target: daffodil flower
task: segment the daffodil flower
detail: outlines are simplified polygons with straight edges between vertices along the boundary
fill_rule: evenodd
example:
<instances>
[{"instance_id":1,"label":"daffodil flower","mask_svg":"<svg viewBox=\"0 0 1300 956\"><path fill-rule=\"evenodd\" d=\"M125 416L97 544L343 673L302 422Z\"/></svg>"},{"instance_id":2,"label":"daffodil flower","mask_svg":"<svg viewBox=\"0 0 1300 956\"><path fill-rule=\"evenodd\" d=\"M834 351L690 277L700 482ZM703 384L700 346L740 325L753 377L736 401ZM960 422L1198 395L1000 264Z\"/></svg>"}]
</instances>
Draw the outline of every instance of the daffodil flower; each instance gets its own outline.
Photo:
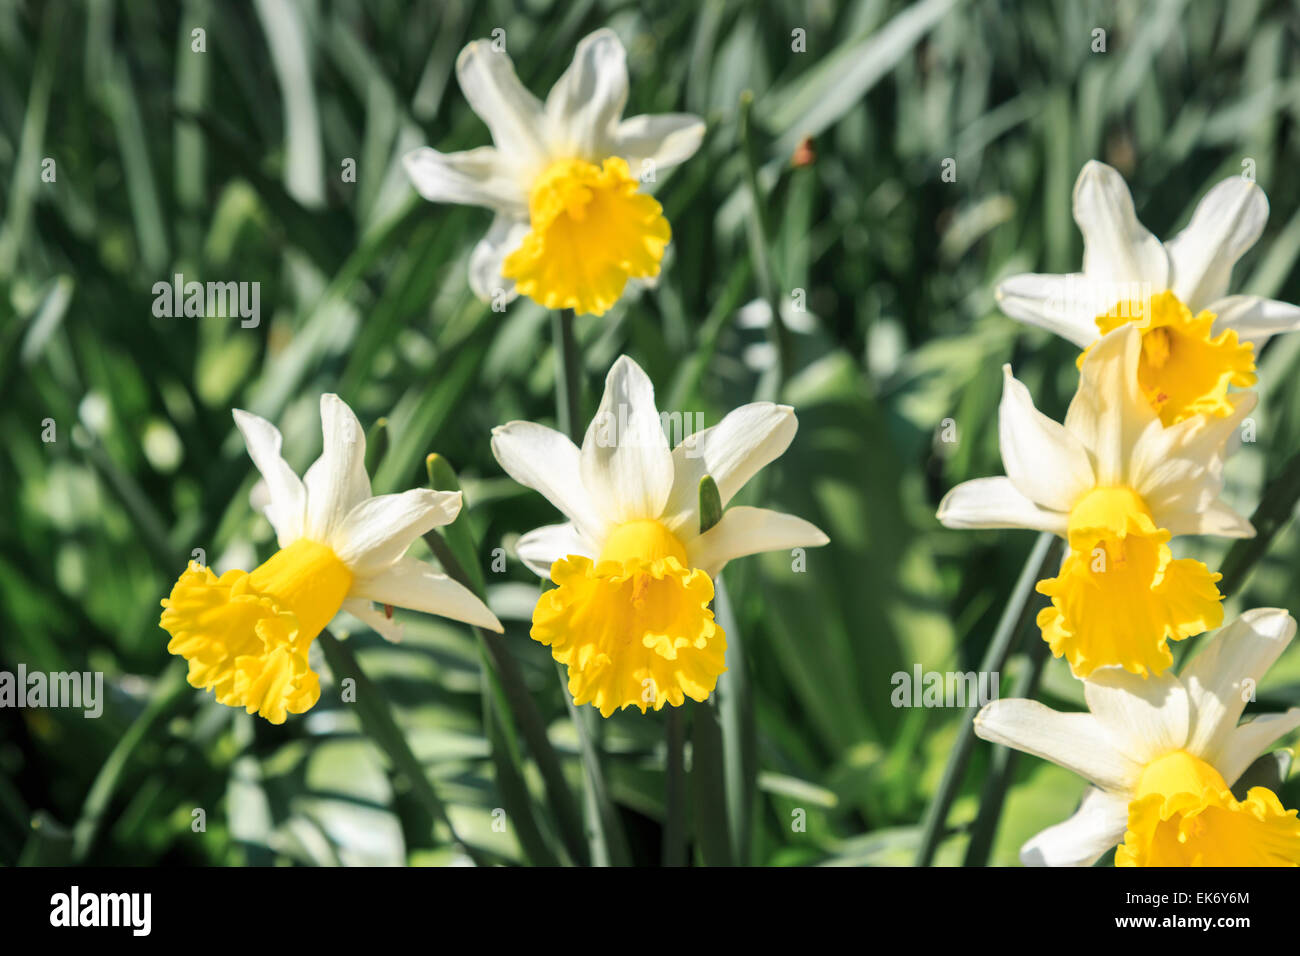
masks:
<instances>
[{"instance_id":1,"label":"daffodil flower","mask_svg":"<svg viewBox=\"0 0 1300 956\"><path fill-rule=\"evenodd\" d=\"M1231 414L1228 387L1254 385L1254 346L1275 334L1300 329L1300 306L1251 295L1227 295L1233 265L1260 237L1268 217L1268 201L1261 187L1242 177L1230 177L1213 187L1197 206L1187 227L1165 244L1138 222L1129 190L1119 172L1095 160L1084 166L1074 188L1073 211L1084 240L1083 272L1064 275L1022 274L1003 281L996 290L1000 307L1008 316L1050 330L1086 350L1099 336L1124 323L1136 324L1144 336L1139 378L1144 393L1167 426L1198 414L1221 416Z\"/></svg>"},{"instance_id":2,"label":"daffodil flower","mask_svg":"<svg viewBox=\"0 0 1300 956\"><path fill-rule=\"evenodd\" d=\"M633 360L621 356L609 371L601 404L578 449L564 434L534 423L514 421L493 430L492 449L503 469L521 484L540 492L569 520L537 529L522 536L516 551L529 568L558 586L542 594L534 611L531 637L550 648L555 659L568 667L569 689L577 704L594 703L604 717L630 705L644 710L708 698L724 668L725 636L710 608L716 577L728 561L744 555L825 544L829 540L817 527L798 517L743 505L726 509L716 525L700 533L699 486L706 474L714 479L724 506L758 470L785 452L798 427L792 407L763 402L743 406L670 450L649 378Z\"/></svg>"},{"instance_id":3,"label":"daffodil flower","mask_svg":"<svg viewBox=\"0 0 1300 956\"><path fill-rule=\"evenodd\" d=\"M1139 330L1131 324L1107 334L1090 349L1063 426L1036 411L1028 391L1004 366L1004 390L999 412L1000 449L1006 477L976 479L954 487L939 505L938 520L953 528L1031 528L1063 536L1070 546L1058 576L1038 583L1038 590L1053 599L1037 621L1055 657L1066 657L1076 677L1086 677L1097 667L1117 665L1137 674L1160 673L1173 662L1168 644L1218 626L1223 621L1217 579L1201 561L1173 558L1168 542L1172 535L1209 534L1230 537L1253 537L1252 524L1220 500L1226 441L1255 403L1253 392L1229 395L1230 415L1222 418L1196 417L1166 428L1140 392L1136 371L1143 345Z\"/></svg>"},{"instance_id":4,"label":"daffodil flower","mask_svg":"<svg viewBox=\"0 0 1300 956\"><path fill-rule=\"evenodd\" d=\"M1294 866L1300 863L1300 822L1295 809L1285 811L1276 794L1264 786L1252 787L1240 801L1230 790L1250 765L1277 739L1300 726L1300 707L1238 723L1258 681L1293 639L1297 624L1283 609L1254 609L1214 635L1182 674L1142 679L1118 668L1100 668L1083 684L1089 713L1060 713L1029 699L1007 699L988 703L975 718L975 732L984 739L1041 757L1083 776L1093 784L1073 817L1038 834L1023 846L1020 859L1028 865L1089 866L1117 843L1116 866Z\"/></svg>"},{"instance_id":5,"label":"daffodil flower","mask_svg":"<svg viewBox=\"0 0 1300 956\"><path fill-rule=\"evenodd\" d=\"M640 188L691 156L701 144L705 124L697 117L684 114L645 115L622 119L629 90L625 50L613 32L602 28L579 42L573 61L542 103L521 85L509 55L486 39L468 44L457 59L457 77L467 100L489 128L495 146L448 154L421 147L403 158L415 189L427 200L485 206L496 212L491 228L472 253L469 269L470 285L480 298L507 301L520 292L550 309L570 308L579 313L603 314L618 301L628 281L655 279L672 232L659 203Z\"/></svg>"},{"instance_id":6,"label":"daffodil flower","mask_svg":"<svg viewBox=\"0 0 1300 956\"><path fill-rule=\"evenodd\" d=\"M269 497L264 513L276 532L280 550L252 572L229 570L220 576L192 561L162 603L161 626L172 635L167 650L187 659L189 684L214 691L218 702L244 708L277 724L314 706L320 695L319 678L308 663L309 646L340 610L349 612L392 641L400 638L400 629L390 618L392 606L418 610L501 631L500 622L472 592L405 552L416 537L454 520L461 507L461 494L419 489L373 497L364 464L365 434L351 409L335 395L324 394L320 403L324 441L322 454L301 480L281 457L281 434L270 422L241 410L232 412L253 463L264 477ZM372 605L387 605L387 614Z\"/></svg>"}]
</instances>

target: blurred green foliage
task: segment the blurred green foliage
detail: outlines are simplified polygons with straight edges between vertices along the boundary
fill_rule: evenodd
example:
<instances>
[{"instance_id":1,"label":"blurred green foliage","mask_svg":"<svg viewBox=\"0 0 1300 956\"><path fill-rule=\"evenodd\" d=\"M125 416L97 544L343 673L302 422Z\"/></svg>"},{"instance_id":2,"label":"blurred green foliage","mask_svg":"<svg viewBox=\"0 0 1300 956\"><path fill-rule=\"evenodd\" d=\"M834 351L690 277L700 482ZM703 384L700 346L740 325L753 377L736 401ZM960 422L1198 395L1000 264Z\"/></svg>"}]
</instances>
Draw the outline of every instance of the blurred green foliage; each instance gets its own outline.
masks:
<instances>
[{"instance_id":1,"label":"blurred green foliage","mask_svg":"<svg viewBox=\"0 0 1300 956\"><path fill-rule=\"evenodd\" d=\"M489 141L455 84L454 57L465 43L501 27L524 84L545 91L587 31L611 25L627 45L633 113L685 110L707 118L705 147L657 189L675 233L662 282L603 318L579 318L586 419L610 362L626 351L650 372L664 409L704 414L707 424L751 398L771 357L745 228L749 208L737 128L741 94L749 89L778 298L804 297L808 312L792 314L796 363L783 395L801 418L795 444L744 497L810 518L832 537L797 576L782 553L732 564L725 579L752 683L758 766L750 860L763 863L908 863L960 712L892 707L894 671L975 669L1033 535L942 531L932 517L939 495L957 481L999 472L995 420L1002 362L1010 361L1048 415L1062 413L1077 378L1069 345L996 314L991 288L1005 274L1076 269L1082 248L1069 212L1072 181L1087 158L1108 161L1130 180L1141 219L1159 235L1172 235L1207 188L1251 160L1275 210L1267 235L1236 271L1234 289L1299 301L1300 162L1300 10L1283 0L1147 3L851 0L486 2L0 0L0 437L0 668L104 671L108 698L101 720L62 710L6 712L0 734L0 863L441 863L453 859L437 823L366 735L326 666L320 706L275 728L185 687L158 627L159 601L196 547L219 567L249 565L274 547L270 527L248 504L255 475L231 422L232 405L277 421L299 470L319 452L318 394L336 390L367 424L386 416L389 440L374 475L379 494L425 482L425 455L436 450L458 470L483 568L521 532L556 519L548 504L503 476L487 446L490 427L514 418L554 421L554 364L546 312L523 300L496 314L468 293L465 263L490 213L420 202L400 169L400 155L424 142L449 151ZM394 647L359 629L348 644L385 697L463 837L501 861L533 860L512 829L491 826L507 785L532 793L544 842L555 844L535 765L522 761L519 781L499 778L491 748L518 744L490 725L479 647L466 627L407 614L407 642ZM656 862L664 816L666 715L626 712L600 725L608 782L636 862ZM1258 438L1232 461L1229 499L1249 514L1265 481L1300 443L1300 336L1264 351ZM576 790L581 779L573 727L547 651L526 636L537 580L512 558L505 573L486 573L489 597ZM1059 768L1022 758L990 860L1010 864L1027 835L1070 814L1084 784ZM178 273L188 280L260 282L262 323L248 330L231 318L156 318L151 286ZM1286 531L1234 604L1296 607L1300 538ZM990 751L980 743L938 861L959 862ZM1260 692L1266 707L1300 693L1300 654L1291 652ZM1081 696L1061 662L1051 661L1042 682L1048 704L1077 707ZM1213 565L1223 544L1194 540L1189 549ZM789 158L807 135L816 160L796 169ZM1004 675L1004 691L1025 664L1022 647ZM940 181L943 160L956 160L956 182ZM936 437L950 417L960 441Z\"/></svg>"}]
</instances>

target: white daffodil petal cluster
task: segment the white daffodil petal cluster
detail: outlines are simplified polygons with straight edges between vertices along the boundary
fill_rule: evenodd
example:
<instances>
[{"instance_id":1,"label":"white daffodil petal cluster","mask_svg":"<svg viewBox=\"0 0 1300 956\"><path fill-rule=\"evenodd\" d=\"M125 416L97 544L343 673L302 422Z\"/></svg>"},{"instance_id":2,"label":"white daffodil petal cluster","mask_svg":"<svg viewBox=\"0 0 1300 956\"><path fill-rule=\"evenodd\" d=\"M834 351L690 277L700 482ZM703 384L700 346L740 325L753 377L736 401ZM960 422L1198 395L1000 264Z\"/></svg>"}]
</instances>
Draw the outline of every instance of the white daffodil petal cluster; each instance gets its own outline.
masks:
<instances>
[{"instance_id":1,"label":"white daffodil petal cluster","mask_svg":"<svg viewBox=\"0 0 1300 956\"><path fill-rule=\"evenodd\" d=\"M579 42L572 63L542 102L520 83L510 56L491 39L466 45L455 65L460 86L472 108L489 128L494 146L446 154L427 147L412 151L403 160L415 189L427 200L483 206L495 212L489 231L474 249L469 266L469 284L481 299L506 303L522 292L548 308L569 308L581 313L603 314L620 298L629 282L654 280L671 233L658 203L642 189L695 153L704 137L704 121L687 113L623 117L629 86L625 50L614 32L602 28Z\"/></svg>"},{"instance_id":2,"label":"white daffodil petal cluster","mask_svg":"<svg viewBox=\"0 0 1300 956\"><path fill-rule=\"evenodd\" d=\"M563 434L531 422L512 422L494 429L491 449L504 470L521 484L539 491L569 520L530 531L519 540L518 555L538 576L550 578L558 587L543 594L534 613L532 635L569 669L570 689L579 704L591 702L606 716L623 707L654 708L707 698L724 668L725 637L708 606L714 592L712 581L734 558L762 552L825 545L829 539L817 527L798 517L747 505L727 508L715 526L702 531L699 510L700 480L712 476L724 507L759 470L785 452L798 426L792 407L763 402L746 405L670 449L649 377L627 356L617 359L607 376L602 400L579 448Z\"/></svg>"},{"instance_id":3,"label":"white daffodil petal cluster","mask_svg":"<svg viewBox=\"0 0 1300 956\"><path fill-rule=\"evenodd\" d=\"M1234 177L1212 188L1179 236L1164 245L1139 223L1128 189L1116 171L1094 161L1083 168L1074 191L1074 215L1086 242L1082 272L1066 275L1020 275L998 286L998 304L1012 317L1055 332L1081 347L1079 385L1062 424L1043 416L1007 365L999 414L999 441L1005 476L962 482L943 498L936 517L952 528L1029 528L1061 536L1068 544L1058 574L1036 585L1051 601L1036 618L1043 638L1084 684L1089 714L1060 714L1032 700L993 701L980 711L974 727L979 736L1056 762L1093 782L1075 815L1026 843L1021 860L1034 865L1090 865L1113 847L1121 866L1300 865L1300 823L1267 786L1232 791L1242 772L1278 738L1300 726L1300 707L1239 723L1256 683L1294 637L1296 622L1281 609L1252 610L1211 638L1178 677L1171 646L1223 624L1221 576L1196 559L1174 557L1168 542L1174 535L1254 536L1253 525L1221 498L1225 464L1239 426L1256 405L1255 393L1231 390L1255 385L1255 347L1272 335L1300 328L1300 307L1257 297L1227 295L1233 263L1259 238L1267 218L1267 199L1255 183Z\"/></svg>"},{"instance_id":4,"label":"white daffodil petal cluster","mask_svg":"<svg viewBox=\"0 0 1300 956\"><path fill-rule=\"evenodd\" d=\"M373 497L365 465L365 434L352 410L334 394L321 395L323 453L300 479L281 456L281 433L265 419L237 409L233 417L267 489L264 513L276 533L279 551L251 573L233 569L219 576L193 561L162 604L161 626L172 635L167 649L187 659L191 685L214 691L218 700L281 724L289 713L303 713L319 699L319 679L308 663L309 646L339 611L347 611L390 640L401 639L400 625L390 618L394 606L442 616L501 632L500 622L472 592L428 564L405 554L416 538L455 519L461 508L461 493L419 489Z\"/></svg>"}]
</instances>

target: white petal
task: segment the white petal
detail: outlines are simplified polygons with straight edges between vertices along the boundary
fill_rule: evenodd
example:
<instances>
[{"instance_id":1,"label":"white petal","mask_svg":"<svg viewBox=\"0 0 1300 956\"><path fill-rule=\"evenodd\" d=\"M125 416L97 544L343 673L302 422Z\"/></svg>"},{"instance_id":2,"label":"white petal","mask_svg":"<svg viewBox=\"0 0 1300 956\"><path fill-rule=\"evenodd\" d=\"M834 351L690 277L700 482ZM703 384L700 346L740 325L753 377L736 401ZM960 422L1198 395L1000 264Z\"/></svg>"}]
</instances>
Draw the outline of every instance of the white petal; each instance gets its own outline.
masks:
<instances>
[{"instance_id":1,"label":"white petal","mask_svg":"<svg viewBox=\"0 0 1300 956\"><path fill-rule=\"evenodd\" d=\"M1234 176L1219 183L1208 192L1195 209L1187 227L1166 245L1172 267L1171 288L1194 313L1226 294L1233 265L1258 239L1266 225L1269 213L1268 201L1262 188L1240 176Z\"/></svg>"},{"instance_id":2,"label":"white petal","mask_svg":"<svg viewBox=\"0 0 1300 956\"><path fill-rule=\"evenodd\" d=\"M321 396L320 404L323 438L323 454L308 470L304 478L307 497L307 515L306 534L315 540L328 542L335 530L355 505L370 497L370 483L364 464L366 444L365 433L352 410L336 395L328 393Z\"/></svg>"},{"instance_id":3,"label":"white petal","mask_svg":"<svg viewBox=\"0 0 1300 956\"><path fill-rule=\"evenodd\" d=\"M1096 485L1128 485L1129 457L1143 430L1163 428L1148 401L1139 393L1137 371L1142 339L1136 327L1129 323L1104 336L1093 345L1080 371L1080 383L1067 411L1064 427L1088 449L1094 469Z\"/></svg>"},{"instance_id":4,"label":"white petal","mask_svg":"<svg viewBox=\"0 0 1300 956\"><path fill-rule=\"evenodd\" d=\"M1078 867L1092 866L1103 854L1123 841L1127 829L1129 800L1126 796L1107 793L1096 788L1088 788L1076 813L1066 821L1048 828L1026 842L1020 852L1020 859L1025 866Z\"/></svg>"},{"instance_id":5,"label":"white petal","mask_svg":"<svg viewBox=\"0 0 1300 956\"><path fill-rule=\"evenodd\" d=\"M1004 388L999 410L999 431L1001 455L1007 475L1018 491L1038 505L1052 511L1068 512L1079 495L1095 485L1093 470L1084 446L1061 425L1036 410L1027 388L1012 376L1010 366L1004 367Z\"/></svg>"},{"instance_id":6,"label":"white petal","mask_svg":"<svg viewBox=\"0 0 1300 956\"><path fill-rule=\"evenodd\" d=\"M1101 725L1116 748L1137 763L1143 765L1169 752L1183 748L1189 738L1189 694L1179 680L1171 675L1141 677L1120 667L1103 667L1094 671L1084 683L1085 697L1090 711Z\"/></svg>"},{"instance_id":7,"label":"white petal","mask_svg":"<svg viewBox=\"0 0 1300 956\"><path fill-rule=\"evenodd\" d=\"M1215 765L1231 787L1251 764L1260 756L1268 752L1271 745L1281 737L1300 727L1300 707L1293 707L1282 713L1262 714L1234 729L1228 737Z\"/></svg>"},{"instance_id":8,"label":"white petal","mask_svg":"<svg viewBox=\"0 0 1300 956\"><path fill-rule=\"evenodd\" d=\"M1292 304L1250 295L1237 295L1227 297L1207 306L1217 316L1213 330L1215 334L1227 328L1236 329L1239 339L1261 343L1273 335L1300 330L1300 308Z\"/></svg>"},{"instance_id":9,"label":"white petal","mask_svg":"<svg viewBox=\"0 0 1300 956\"><path fill-rule=\"evenodd\" d=\"M281 456L282 438L280 432L270 423L262 418L236 408L233 412L234 420L244 439L250 458L262 476L269 500L264 513L276 531L279 546L284 547L302 536L306 512L306 492L302 482Z\"/></svg>"},{"instance_id":10,"label":"white petal","mask_svg":"<svg viewBox=\"0 0 1300 956\"><path fill-rule=\"evenodd\" d=\"M413 489L405 492L374 497L359 503L349 514L336 531L330 543L338 557L359 577L369 576L392 564L400 558L414 540L432 529L452 522L460 511L462 500L461 493L426 489Z\"/></svg>"},{"instance_id":11,"label":"white petal","mask_svg":"<svg viewBox=\"0 0 1300 956\"><path fill-rule=\"evenodd\" d=\"M500 213L494 218L487 234L475 246L470 256L468 272L470 287L477 297L486 302L506 304L518 297L514 281L502 275L502 265L505 258L519 247L530 228L527 220Z\"/></svg>"},{"instance_id":12,"label":"white petal","mask_svg":"<svg viewBox=\"0 0 1300 956\"><path fill-rule=\"evenodd\" d=\"M379 603L433 614L485 628L501 633L503 629L499 621L483 602L468 589L453 579L436 571L433 567L412 557L404 557L377 575L356 580L350 595Z\"/></svg>"},{"instance_id":13,"label":"white petal","mask_svg":"<svg viewBox=\"0 0 1300 956\"><path fill-rule=\"evenodd\" d=\"M540 527L522 535L516 546L516 553L528 568L542 578L548 578L552 564L561 558L572 555L584 556L595 560L597 555L591 545L583 539L572 522Z\"/></svg>"},{"instance_id":14,"label":"white petal","mask_svg":"<svg viewBox=\"0 0 1300 956\"><path fill-rule=\"evenodd\" d=\"M386 612L378 609L367 599L356 597L350 597L343 602L341 609L364 623L390 642L399 643L404 635L404 628L401 622L389 617Z\"/></svg>"},{"instance_id":15,"label":"white petal","mask_svg":"<svg viewBox=\"0 0 1300 956\"><path fill-rule=\"evenodd\" d=\"M1141 766L1117 750L1100 723L1093 715L1085 713L1060 713L1036 701L1021 699L1002 699L987 704L975 718L975 732L983 739L1010 747L1051 761L1089 780L1102 789L1118 793L1130 791L1141 772Z\"/></svg>"},{"instance_id":16,"label":"white petal","mask_svg":"<svg viewBox=\"0 0 1300 956\"><path fill-rule=\"evenodd\" d=\"M613 151L627 160L633 175L640 176L644 164L648 162L656 174L684 162L698 150L705 132L704 120L690 114L658 114L637 116L622 121L615 130Z\"/></svg>"},{"instance_id":17,"label":"white petal","mask_svg":"<svg viewBox=\"0 0 1300 956\"><path fill-rule=\"evenodd\" d=\"M1203 650L1182 673L1182 681L1189 693L1193 718L1188 750L1223 771L1223 763L1237 759L1246 761L1240 766L1243 770L1260 752L1241 755L1229 751L1229 743L1249 699L1254 696L1254 688L1294 637L1297 623L1285 610L1260 608L1247 611L1208 640Z\"/></svg>"},{"instance_id":18,"label":"white petal","mask_svg":"<svg viewBox=\"0 0 1300 956\"><path fill-rule=\"evenodd\" d=\"M654 399L653 386L644 371L627 356L621 356L608 373L600 406L584 437L580 454L582 482L601 515L613 524L638 519L659 518L663 512L673 485L673 460Z\"/></svg>"},{"instance_id":19,"label":"white petal","mask_svg":"<svg viewBox=\"0 0 1300 956\"><path fill-rule=\"evenodd\" d=\"M514 421L493 429L491 443L493 453L502 468L519 484L537 491L576 525L580 534L591 541L603 538L605 523L593 505L592 498L584 487L580 471L580 452L564 434L532 422Z\"/></svg>"},{"instance_id":20,"label":"white petal","mask_svg":"<svg viewBox=\"0 0 1300 956\"><path fill-rule=\"evenodd\" d=\"M1146 502L1157 524L1176 534L1199 533L1225 533L1224 529L1233 530L1232 536L1250 536L1253 532L1248 522L1217 499L1223 488L1223 468L1229 439L1234 436L1241 422L1256 405L1255 393L1245 392L1228 396L1234 411L1223 417L1195 416L1168 427L1148 427L1138 438L1132 450L1128 468L1128 483Z\"/></svg>"},{"instance_id":21,"label":"white petal","mask_svg":"<svg viewBox=\"0 0 1300 956\"><path fill-rule=\"evenodd\" d=\"M691 565L706 571L711 576L716 576L728 561L738 557L770 551L786 550L798 547L815 547L827 544L830 539L813 524L799 517L765 509L743 506L727 509L718 523L703 534L686 542Z\"/></svg>"},{"instance_id":22,"label":"white petal","mask_svg":"<svg viewBox=\"0 0 1300 956\"><path fill-rule=\"evenodd\" d=\"M615 129L621 117L628 95L628 79L625 50L617 37L610 29L599 29L580 41L571 64L553 87L546 101L545 111L549 125L551 151L558 155L571 155L599 163L612 153Z\"/></svg>"},{"instance_id":23,"label":"white petal","mask_svg":"<svg viewBox=\"0 0 1300 956\"><path fill-rule=\"evenodd\" d=\"M495 147L483 147L466 151L446 154L428 147L422 147L403 155L403 165L416 190L425 200L485 206L522 219L528 215L528 197L516 171L505 163Z\"/></svg>"},{"instance_id":24,"label":"white petal","mask_svg":"<svg viewBox=\"0 0 1300 956\"><path fill-rule=\"evenodd\" d=\"M978 528L1024 528L1049 532L1065 537L1068 523L1068 513L1044 510L1019 492L1008 477L990 477L963 482L951 489L941 502L937 514L937 519L947 527L963 529Z\"/></svg>"},{"instance_id":25,"label":"white petal","mask_svg":"<svg viewBox=\"0 0 1300 956\"><path fill-rule=\"evenodd\" d=\"M474 111L489 128L494 143L503 157L509 157L524 171L539 171L549 156L545 140L545 118L541 102L521 85L509 56L505 51L493 51L491 41L480 40L469 43L458 56L456 67L459 85Z\"/></svg>"},{"instance_id":26,"label":"white petal","mask_svg":"<svg viewBox=\"0 0 1300 956\"><path fill-rule=\"evenodd\" d=\"M1090 161L1085 165L1076 182L1073 198L1074 217L1084 237L1083 271L1091 281L1110 284L1116 300L1140 297L1144 299L1167 288L1169 269L1168 255L1161 242L1138 221L1130 192L1122 177L1115 169L1096 161Z\"/></svg>"},{"instance_id":27,"label":"white petal","mask_svg":"<svg viewBox=\"0 0 1300 956\"><path fill-rule=\"evenodd\" d=\"M1049 274L1021 274L1006 279L997 286L995 296L1001 310L1010 317L1055 333L1084 349L1100 335L1095 318L1105 312L1114 304L1108 301L1093 301L1087 291L1091 286L1082 274L1053 275Z\"/></svg>"},{"instance_id":28,"label":"white petal","mask_svg":"<svg viewBox=\"0 0 1300 956\"><path fill-rule=\"evenodd\" d=\"M668 503L664 510L666 526L694 534L698 529L698 489L700 480L706 475L712 476L717 485L724 507L760 469L783 454L793 439L798 427L793 407L758 401L741 407L727 414L718 424L686 438L673 449L672 458L674 473L673 484Z\"/></svg>"},{"instance_id":29,"label":"white petal","mask_svg":"<svg viewBox=\"0 0 1300 956\"><path fill-rule=\"evenodd\" d=\"M1215 500L1209 503L1198 511L1181 511L1175 516L1156 521L1157 525L1166 529L1174 536L1200 534L1231 538L1252 538L1257 533L1251 521L1223 502Z\"/></svg>"}]
</instances>

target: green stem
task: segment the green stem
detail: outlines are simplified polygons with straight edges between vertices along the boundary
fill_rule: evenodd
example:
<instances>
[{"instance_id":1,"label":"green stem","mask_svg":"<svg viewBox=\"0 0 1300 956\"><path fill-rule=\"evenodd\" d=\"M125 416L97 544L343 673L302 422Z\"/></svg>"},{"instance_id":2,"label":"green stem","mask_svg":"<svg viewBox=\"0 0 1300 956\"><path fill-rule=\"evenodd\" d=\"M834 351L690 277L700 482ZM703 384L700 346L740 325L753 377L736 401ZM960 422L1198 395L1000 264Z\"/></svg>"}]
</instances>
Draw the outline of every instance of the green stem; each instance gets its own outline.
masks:
<instances>
[{"instance_id":1,"label":"green stem","mask_svg":"<svg viewBox=\"0 0 1300 956\"><path fill-rule=\"evenodd\" d=\"M577 805L573 800L561 763L547 733L546 726L518 663L507 647L503 635L475 627L474 632L515 723L536 763L565 848L576 863L589 862L588 850ZM467 523L458 521L424 537L447 574L481 598L485 598L485 583L481 570L472 558L478 553L478 545ZM431 487L437 490L460 490L459 482L452 467L440 456L430 455L426 462Z\"/></svg>"},{"instance_id":2,"label":"green stem","mask_svg":"<svg viewBox=\"0 0 1300 956\"><path fill-rule=\"evenodd\" d=\"M980 800L977 817L971 829L964 865L968 867L986 866L1019 752L1005 746L995 746ZM1048 655L1048 645L1043 641L1033 641L1024 670L1018 677L1011 693L1013 700L1033 697ZM1035 604L1039 608L1046 602L1041 597Z\"/></svg>"},{"instance_id":3,"label":"green stem","mask_svg":"<svg viewBox=\"0 0 1300 956\"><path fill-rule=\"evenodd\" d=\"M668 706L666 720L666 767L665 812L662 859L663 865L673 867L685 865L686 838L685 831L685 770L684 766L685 720L684 707Z\"/></svg>"},{"instance_id":4,"label":"green stem","mask_svg":"<svg viewBox=\"0 0 1300 956\"><path fill-rule=\"evenodd\" d=\"M424 767L411 749L382 694L364 673L351 649L325 629L317 639L336 679L351 677L355 682L357 708L363 727L371 738L387 755L394 769L406 777L415 795L435 820L445 827L451 841L460 847L479 866L488 865L488 860L480 851L460 838Z\"/></svg>"},{"instance_id":5,"label":"green stem","mask_svg":"<svg viewBox=\"0 0 1300 956\"><path fill-rule=\"evenodd\" d=\"M723 767L729 827L735 863L742 866L749 865L749 850L752 832L753 802L757 784L757 738L745 643L737 625L723 580L719 577L715 583L715 607L717 618L727 637L727 671L719 677L717 693L723 745Z\"/></svg>"},{"instance_id":6,"label":"green stem","mask_svg":"<svg viewBox=\"0 0 1300 956\"><path fill-rule=\"evenodd\" d=\"M575 444L581 444L582 430L580 413L581 389L581 373L574 329L574 314L572 310L566 309L552 313L552 331L556 365L556 406L559 429L573 440Z\"/></svg>"},{"instance_id":7,"label":"green stem","mask_svg":"<svg viewBox=\"0 0 1300 956\"><path fill-rule=\"evenodd\" d=\"M984 673L1000 672L1030 616L1035 585L1048 565L1059 554L1059 539L1049 533L1042 533L1035 544L1015 585L979 670ZM967 709L959 725L958 736L936 792L923 819L921 844L915 862L916 866L929 866L944 832L949 809L961 784L974 744L974 719L979 709L978 702Z\"/></svg>"},{"instance_id":8,"label":"green stem","mask_svg":"<svg viewBox=\"0 0 1300 956\"><path fill-rule=\"evenodd\" d=\"M692 705L692 758L690 774L694 819L695 842L706 866L732 866L734 861L726 798L725 753L716 697Z\"/></svg>"},{"instance_id":9,"label":"green stem","mask_svg":"<svg viewBox=\"0 0 1300 956\"><path fill-rule=\"evenodd\" d=\"M588 723L595 711L575 704L567 686L567 678L564 666L556 662L556 672L562 686L567 708L578 738L580 753L585 772L585 793L592 824L590 834L593 864L599 866L628 866L630 861L630 853L617 812L609 796L598 751L593 742L594 732Z\"/></svg>"}]
</instances>

